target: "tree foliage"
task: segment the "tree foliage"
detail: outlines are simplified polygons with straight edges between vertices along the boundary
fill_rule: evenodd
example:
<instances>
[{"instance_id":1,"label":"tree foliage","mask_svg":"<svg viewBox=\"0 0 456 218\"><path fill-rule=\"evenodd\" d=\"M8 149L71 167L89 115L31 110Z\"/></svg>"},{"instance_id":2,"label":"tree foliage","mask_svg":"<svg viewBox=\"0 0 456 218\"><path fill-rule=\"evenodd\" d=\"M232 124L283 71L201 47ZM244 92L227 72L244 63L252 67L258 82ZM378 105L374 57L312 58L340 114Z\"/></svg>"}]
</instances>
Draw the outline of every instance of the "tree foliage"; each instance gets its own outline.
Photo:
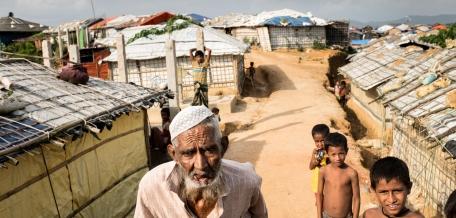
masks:
<instances>
[{"instance_id":1,"label":"tree foliage","mask_svg":"<svg viewBox=\"0 0 456 218\"><path fill-rule=\"evenodd\" d=\"M189 18L185 16L181 15L176 15L167 21L164 27L160 28L156 28L156 27L148 29L143 30L136 34L132 38L128 40L127 44L129 44L135 41L140 38L147 37L150 35L161 35L186 28L192 24L196 25L201 26L200 24L194 22Z\"/></svg>"},{"instance_id":2,"label":"tree foliage","mask_svg":"<svg viewBox=\"0 0 456 218\"><path fill-rule=\"evenodd\" d=\"M33 56L37 56L41 57L42 56L42 52L36 48L34 42L28 41L21 41L19 42L15 42L11 44L4 46L6 45L0 45L0 50L11 53L27 55ZM42 60L39 58L26 58L32 61L38 63L42 63ZM16 55L12 55L8 57L17 58L25 58L22 56Z\"/></svg>"},{"instance_id":3,"label":"tree foliage","mask_svg":"<svg viewBox=\"0 0 456 218\"><path fill-rule=\"evenodd\" d=\"M446 45L446 40L449 39L454 40L456 37L456 25L451 25L448 29L444 30L440 30L438 34L436 35L432 35L420 37L420 40L424 42L434 44L444 48L448 45Z\"/></svg>"}]
</instances>

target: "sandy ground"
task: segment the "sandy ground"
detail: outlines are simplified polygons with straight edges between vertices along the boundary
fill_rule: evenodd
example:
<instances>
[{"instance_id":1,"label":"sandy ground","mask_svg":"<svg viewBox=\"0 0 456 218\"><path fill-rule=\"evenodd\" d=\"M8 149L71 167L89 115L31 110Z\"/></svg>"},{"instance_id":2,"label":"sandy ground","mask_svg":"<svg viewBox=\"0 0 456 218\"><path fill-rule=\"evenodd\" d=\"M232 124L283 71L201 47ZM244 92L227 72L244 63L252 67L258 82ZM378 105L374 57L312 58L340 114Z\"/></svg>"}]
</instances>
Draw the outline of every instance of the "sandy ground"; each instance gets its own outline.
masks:
<instances>
[{"instance_id":1,"label":"sandy ground","mask_svg":"<svg viewBox=\"0 0 456 218\"><path fill-rule=\"evenodd\" d=\"M310 133L313 126L319 123L332 124L332 131L338 131L348 135L349 122L345 121L345 112L341 109L333 95L324 89L323 84L326 79L327 65L327 59L334 51L313 51L309 53L287 52L264 52L255 50L246 56L246 63L254 61L259 70L256 75L257 83L257 91L249 94L258 97L246 97L239 101L237 112L230 114L222 114L222 123L224 123L228 132L239 129L229 135L231 146L224 158L253 163L257 172L263 179L262 189L268 208L270 217L316 217L315 197L310 188L310 172L308 164L314 144ZM367 193L367 170L361 166L359 150L351 146L347 162L360 172L362 199L362 208L367 206L370 199ZM261 90L265 91L265 83L272 84L272 94L268 97L262 96ZM298 58L302 56L302 62L298 63ZM354 142L350 138L350 143Z\"/></svg>"}]
</instances>

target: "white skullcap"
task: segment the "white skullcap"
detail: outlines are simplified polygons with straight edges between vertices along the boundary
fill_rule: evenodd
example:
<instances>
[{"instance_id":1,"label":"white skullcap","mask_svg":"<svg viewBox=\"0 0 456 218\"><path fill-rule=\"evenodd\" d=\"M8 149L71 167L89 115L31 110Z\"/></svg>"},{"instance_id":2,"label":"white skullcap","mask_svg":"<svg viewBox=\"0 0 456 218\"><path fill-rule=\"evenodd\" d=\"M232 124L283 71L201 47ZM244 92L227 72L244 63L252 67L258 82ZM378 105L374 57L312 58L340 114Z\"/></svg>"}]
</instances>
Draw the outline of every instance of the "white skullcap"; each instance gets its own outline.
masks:
<instances>
[{"instance_id":1,"label":"white skullcap","mask_svg":"<svg viewBox=\"0 0 456 218\"><path fill-rule=\"evenodd\" d=\"M190 129L199 124L204 120L207 118L212 116L213 114L207 107L203 106L191 106L187 108L186 108L178 113L173 119L169 127L170 134L171 136L171 140L172 140L182 133Z\"/></svg>"}]
</instances>

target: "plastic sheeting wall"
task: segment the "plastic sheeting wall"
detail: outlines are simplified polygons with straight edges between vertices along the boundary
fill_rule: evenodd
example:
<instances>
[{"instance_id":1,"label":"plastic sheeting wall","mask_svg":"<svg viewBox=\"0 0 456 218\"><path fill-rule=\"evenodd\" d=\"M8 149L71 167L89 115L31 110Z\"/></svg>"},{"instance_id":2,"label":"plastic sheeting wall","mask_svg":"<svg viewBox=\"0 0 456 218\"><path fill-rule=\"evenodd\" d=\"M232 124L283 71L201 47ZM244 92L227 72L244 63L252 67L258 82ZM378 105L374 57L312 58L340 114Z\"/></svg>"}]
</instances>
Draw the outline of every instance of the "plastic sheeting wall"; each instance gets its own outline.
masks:
<instances>
[{"instance_id":1,"label":"plastic sheeting wall","mask_svg":"<svg viewBox=\"0 0 456 218\"><path fill-rule=\"evenodd\" d=\"M294 49L312 47L314 41L321 43L326 44L326 31L324 26L319 26L297 27L280 27L271 26L269 29L269 34L271 46L272 49L285 48L289 48Z\"/></svg>"},{"instance_id":2,"label":"plastic sheeting wall","mask_svg":"<svg viewBox=\"0 0 456 218\"><path fill-rule=\"evenodd\" d=\"M165 58L158 58L160 59L144 60L127 60L128 81L146 87L151 88L158 87L160 84L167 83L166 60ZM243 60L243 56L223 55L221 56L212 56L209 72L212 75L208 76L208 82L211 88L232 88L236 93L240 86L236 79L240 73L244 73L243 69L238 68L239 65L244 65L238 61ZM180 82L182 86L184 100L193 96L193 78L191 72L191 63L188 57L177 57L177 66L178 74L180 74ZM117 65L115 62L110 62L111 72L113 72L113 79L114 81L118 80Z\"/></svg>"},{"instance_id":3,"label":"plastic sheeting wall","mask_svg":"<svg viewBox=\"0 0 456 218\"><path fill-rule=\"evenodd\" d=\"M271 43L270 38L268 27L260 27L258 28L257 29L258 35L259 37L259 41L261 46L264 51L272 51Z\"/></svg>"},{"instance_id":4,"label":"plastic sheeting wall","mask_svg":"<svg viewBox=\"0 0 456 218\"><path fill-rule=\"evenodd\" d=\"M132 112L117 119L114 123L111 131L106 129L98 135L100 141L90 134L86 134L81 138L67 144L63 150L50 145L42 145L43 151L39 148L33 150L37 152L33 156L25 154L18 157L19 165L0 170L0 211L1 217L58 217L55 203L57 203L61 218L71 215L78 217L123 217L131 211L135 203L137 185L140 179L147 171L147 157L144 127L145 112ZM43 153L50 174L51 184L46 173L46 168L43 160Z\"/></svg>"},{"instance_id":5,"label":"plastic sheeting wall","mask_svg":"<svg viewBox=\"0 0 456 218\"><path fill-rule=\"evenodd\" d=\"M233 28L231 31L231 35L233 36L240 41L245 42L245 38L249 40L249 42L253 42L253 41L257 43L259 42L259 38L258 33L256 28L241 27L239 28Z\"/></svg>"}]
</instances>

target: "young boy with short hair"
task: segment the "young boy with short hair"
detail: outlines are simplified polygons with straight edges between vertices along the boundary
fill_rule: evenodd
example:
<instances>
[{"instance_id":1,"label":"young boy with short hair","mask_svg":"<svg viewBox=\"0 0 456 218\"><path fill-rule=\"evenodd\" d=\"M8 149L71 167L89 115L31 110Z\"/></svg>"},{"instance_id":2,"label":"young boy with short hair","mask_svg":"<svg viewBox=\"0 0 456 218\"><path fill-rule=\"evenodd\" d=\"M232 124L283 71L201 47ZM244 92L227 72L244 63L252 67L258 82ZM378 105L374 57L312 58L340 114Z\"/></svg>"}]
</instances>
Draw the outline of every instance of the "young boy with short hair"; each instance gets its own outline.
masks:
<instances>
[{"instance_id":1,"label":"young boy with short hair","mask_svg":"<svg viewBox=\"0 0 456 218\"><path fill-rule=\"evenodd\" d=\"M324 142L326 152L331 163L320 169L318 186L317 205L318 218L345 217L353 218L354 217L358 218L360 206L360 195L358 175L356 171L345 163L345 159L348 151L347 140L341 133L329 133Z\"/></svg>"},{"instance_id":2,"label":"young boy with short hair","mask_svg":"<svg viewBox=\"0 0 456 218\"><path fill-rule=\"evenodd\" d=\"M194 82L194 98L191 105L194 106L203 105L209 108L208 97L208 86L207 79L208 69L210 65L211 53L211 49L207 48L204 48L204 51L198 50L194 48L190 50L189 54L192 65L192 74ZM207 52L207 55L204 54Z\"/></svg>"},{"instance_id":3,"label":"young boy with short hair","mask_svg":"<svg viewBox=\"0 0 456 218\"><path fill-rule=\"evenodd\" d=\"M388 218L393 217L416 218L425 218L420 214L409 210L406 206L407 196L410 192L412 187L412 183L409 176L409 171L405 162L395 157L385 157L375 162L370 171L371 189L374 191L380 205L380 207L366 210L363 216L365 218Z\"/></svg>"},{"instance_id":4,"label":"young boy with short hair","mask_svg":"<svg viewBox=\"0 0 456 218\"><path fill-rule=\"evenodd\" d=\"M327 163L327 157L324 148L324 138L329 134L330 130L328 126L324 124L317 124L312 128L311 132L315 147L312 152L312 156L309 163L309 168L311 171L311 188L313 193L315 193L315 197L317 195L318 187L318 179L319 171L321 167L326 165Z\"/></svg>"}]
</instances>

